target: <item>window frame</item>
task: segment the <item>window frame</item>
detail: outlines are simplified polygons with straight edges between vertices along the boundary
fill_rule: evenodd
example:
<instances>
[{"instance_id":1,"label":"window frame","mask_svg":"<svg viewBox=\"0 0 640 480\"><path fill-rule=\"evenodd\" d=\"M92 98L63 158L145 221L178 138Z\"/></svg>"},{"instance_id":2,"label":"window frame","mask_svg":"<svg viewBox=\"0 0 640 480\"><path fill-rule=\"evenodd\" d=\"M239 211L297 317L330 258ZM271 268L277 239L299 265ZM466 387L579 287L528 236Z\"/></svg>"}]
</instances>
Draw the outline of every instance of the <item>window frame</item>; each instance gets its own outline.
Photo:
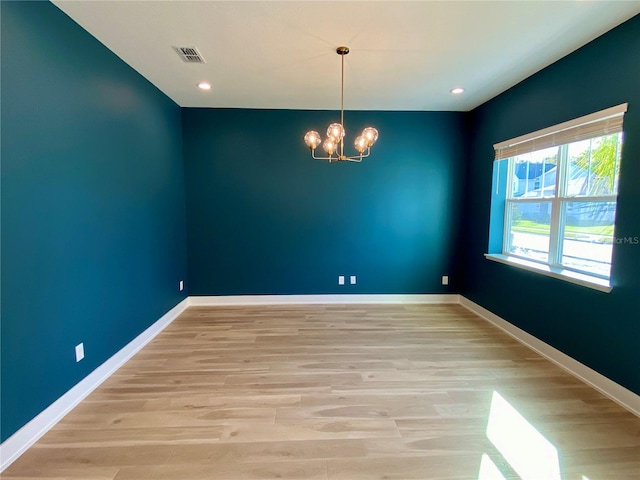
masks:
<instances>
[{"instance_id":1,"label":"window frame","mask_svg":"<svg viewBox=\"0 0 640 480\"><path fill-rule=\"evenodd\" d=\"M570 161L569 145L582 140L599 138L617 133L620 146L624 138L623 127L624 114L627 110L627 103L616 106L509 140L494 145L496 155L495 160L507 160L507 175L502 184L506 191L503 198L504 208L501 219L492 206L492 224L496 220L502 220L502 243L500 253L485 253L487 259L525 269L609 293L612 289L613 254L616 242L612 242L612 248L609 275L599 273L562 264L566 225L566 212L570 203L575 202L598 204L614 203L616 210L613 222L615 232L618 192L616 187L613 194L597 195L567 195L568 183L567 178ZM546 262L533 258L511 252L512 206L520 204L549 202L551 213L549 223L549 246ZM551 147L558 147L557 163L554 194L545 196L543 190L540 197L517 198L513 196L513 178L515 171L515 158L528 152L538 151ZM492 188L500 188L500 166L497 175L492 182ZM616 153L618 163L622 161L622 152L620 148ZM542 180L545 185L545 171L543 166ZM493 242L494 248L499 247Z\"/></svg>"},{"instance_id":2,"label":"window frame","mask_svg":"<svg viewBox=\"0 0 640 480\"><path fill-rule=\"evenodd\" d=\"M567 195L567 172L569 165L569 144L558 145L558 151L554 195L537 197L521 198L513 197L513 183L507 180L504 217L502 255L514 257L548 266L554 269L566 270L589 276L610 280L610 275L605 275L569 266L563 264L563 244L566 225L565 213L567 204L572 202L597 203L617 203L617 194L607 195L571 196ZM551 212L549 238L548 258L546 262L509 251L512 220L512 205L525 204L527 203L549 203ZM508 157L507 179L513 178L515 171L516 157Z\"/></svg>"}]
</instances>

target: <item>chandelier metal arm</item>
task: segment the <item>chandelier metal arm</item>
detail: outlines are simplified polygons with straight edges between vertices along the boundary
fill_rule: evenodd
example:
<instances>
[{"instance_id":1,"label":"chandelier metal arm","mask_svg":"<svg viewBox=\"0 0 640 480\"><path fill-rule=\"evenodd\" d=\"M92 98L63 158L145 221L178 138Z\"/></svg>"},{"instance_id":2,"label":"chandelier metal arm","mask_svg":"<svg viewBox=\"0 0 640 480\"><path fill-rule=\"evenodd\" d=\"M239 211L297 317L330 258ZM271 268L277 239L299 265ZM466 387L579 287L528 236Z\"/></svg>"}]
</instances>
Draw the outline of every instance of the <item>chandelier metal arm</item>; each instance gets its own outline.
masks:
<instances>
[{"instance_id":1,"label":"chandelier metal arm","mask_svg":"<svg viewBox=\"0 0 640 480\"><path fill-rule=\"evenodd\" d=\"M311 149L312 158L316 160L321 160L328 161L331 163L339 161L361 162L365 158L367 158L370 154L370 148L367 148L367 152L358 155L352 156L338 155L340 156L318 157L315 154L315 149Z\"/></svg>"}]
</instances>

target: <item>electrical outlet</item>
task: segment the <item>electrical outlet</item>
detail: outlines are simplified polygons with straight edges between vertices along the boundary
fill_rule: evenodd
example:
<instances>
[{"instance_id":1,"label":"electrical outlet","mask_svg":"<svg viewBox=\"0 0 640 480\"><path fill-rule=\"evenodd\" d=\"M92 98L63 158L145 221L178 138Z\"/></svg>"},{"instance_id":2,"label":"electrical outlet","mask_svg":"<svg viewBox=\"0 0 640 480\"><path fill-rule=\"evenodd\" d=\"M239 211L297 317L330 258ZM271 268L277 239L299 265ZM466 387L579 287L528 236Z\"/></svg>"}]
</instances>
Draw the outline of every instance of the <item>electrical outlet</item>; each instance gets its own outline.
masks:
<instances>
[{"instance_id":1,"label":"electrical outlet","mask_svg":"<svg viewBox=\"0 0 640 480\"><path fill-rule=\"evenodd\" d=\"M184 284L183 280L180 280L179 285L179 291L183 291L184 289Z\"/></svg>"},{"instance_id":2,"label":"electrical outlet","mask_svg":"<svg viewBox=\"0 0 640 480\"><path fill-rule=\"evenodd\" d=\"M345 283L345 277L344 275L340 275L339 277L338 275L338 284L340 285L344 285Z\"/></svg>"},{"instance_id":3,"label":"electrical outlet","mask_svg":"<svg viewBox=\"0 0 640 480\"><path fill-rule=\"evenodd\" d=\"M354 275L350 276L350 283L351 285L355 285L356 283L356 277L357 276Z\"/></svg>"},{"instance_id":4,"label":"electrical outlet","mask_svg":"<svg viewBox=\"0 0 640 480\"><path fill-rule=\"evenodd\" d=\"M83 343L79 343L81 344L76 345L75 350L76 362L77 362L81 361L84 357L85 356L84 351L84 347Z\"/></svg>"},{"instance_id":5,"label":"electrical outlet","mask_svg":"<svg viewBox=\"0 0 640 480\"><path fill-rule=\"evenodd\" d=\"M449 283L449 277L447 276L442 276L442 285L448 285Z\"/></svg>"}]
</instances>

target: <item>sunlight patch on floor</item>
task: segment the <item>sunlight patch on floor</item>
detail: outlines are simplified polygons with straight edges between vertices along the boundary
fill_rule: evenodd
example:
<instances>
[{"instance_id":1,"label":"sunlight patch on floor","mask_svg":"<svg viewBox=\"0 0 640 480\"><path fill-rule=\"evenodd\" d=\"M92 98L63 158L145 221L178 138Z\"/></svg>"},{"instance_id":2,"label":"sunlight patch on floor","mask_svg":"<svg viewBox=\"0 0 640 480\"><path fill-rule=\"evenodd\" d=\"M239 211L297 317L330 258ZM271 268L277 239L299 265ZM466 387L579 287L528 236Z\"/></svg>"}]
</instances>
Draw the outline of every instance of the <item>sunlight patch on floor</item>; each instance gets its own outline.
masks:
<instances>
[{"instance_id":1,"label":"sunlight patch on floor","mask_svg":"<svg viewBox=\"0 0 640 480\"><path fill-rule=\"evenodd\" d=\"M480 469L478 477L478 480L506 480L502 474L499 469L494 463L488 455L483 454L481 460Z\"/></svg>"},{"instance_id":2,"label":"sunlight patch on floor","mask_svg":"<svg viewBox=\"0 0 640 480\"><path fill-rule=\"evenodd\" d=\"M561 480L558 450L539 432L512 406L499 394L494 390L486 433L489 439L522 480ZM504 476L487 455L483 455L480 468L479 480L502 480Z\"/></svg>"}]
</instances>

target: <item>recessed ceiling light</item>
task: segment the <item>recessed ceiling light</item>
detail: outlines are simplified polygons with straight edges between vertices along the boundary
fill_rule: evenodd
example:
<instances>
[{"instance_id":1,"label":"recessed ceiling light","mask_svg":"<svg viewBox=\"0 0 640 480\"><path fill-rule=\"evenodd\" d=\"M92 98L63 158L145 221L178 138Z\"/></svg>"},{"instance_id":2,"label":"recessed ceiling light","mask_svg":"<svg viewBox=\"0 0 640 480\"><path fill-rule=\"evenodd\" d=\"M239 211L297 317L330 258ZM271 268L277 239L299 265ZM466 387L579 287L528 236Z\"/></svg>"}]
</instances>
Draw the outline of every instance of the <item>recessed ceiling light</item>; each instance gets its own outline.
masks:
<instances>
[{"instance_id":1,"label":"recessed ceiling light","mask_svg":"<svg viewBox=\"0 0 640 480\"><path fill-rule=\"evenodd\" d=\"M460 87L456 87L450 90L451 95L452 94L456 94L454 95L461 94L465 91L464 88Z\"/></svg>"},{"instance_id":2,"label":"recessed ceiling light","mask_svg":"<svg viewBox=\"0 0 640 480\"><path fill-rule=\"evenodd\" d=\"M207 82L200 82L197 84L198 88L199 88L203 90L210 90L211 88L211 84Z\"/></svg>"}]
</instances>

